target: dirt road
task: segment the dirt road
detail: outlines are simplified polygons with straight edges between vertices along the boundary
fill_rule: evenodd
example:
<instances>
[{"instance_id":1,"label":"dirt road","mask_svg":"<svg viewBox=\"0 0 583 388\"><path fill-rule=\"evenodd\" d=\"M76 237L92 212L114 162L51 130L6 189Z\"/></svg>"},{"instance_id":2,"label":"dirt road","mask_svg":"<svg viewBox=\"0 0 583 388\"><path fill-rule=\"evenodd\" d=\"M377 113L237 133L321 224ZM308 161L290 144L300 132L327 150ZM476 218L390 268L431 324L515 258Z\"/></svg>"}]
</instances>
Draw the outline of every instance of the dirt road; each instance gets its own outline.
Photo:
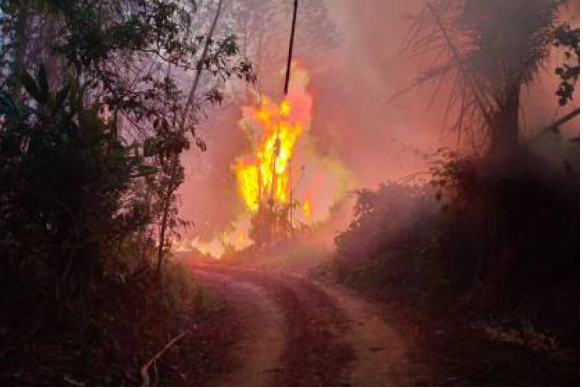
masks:
<instances>
[{"instance_id":1,"label":"dirt road","mask_svg":"<svg viewBox=\"0 0 583 388\"><path fill-rule=\"evenodd\" d=\"M194 275L215 301L219 301L229 308L229 325L236 328L238 335L228 342L224 350L230 360L230 367L220 369L204 383L209 386L316 386L320 385L349 386L382 386L407 384L407 370L406 343L380 316L374 306L352 295L345 290L316 283L298 275L283 274L248 268L207 265L193 265Z\"/></svg>"}]
</instances>

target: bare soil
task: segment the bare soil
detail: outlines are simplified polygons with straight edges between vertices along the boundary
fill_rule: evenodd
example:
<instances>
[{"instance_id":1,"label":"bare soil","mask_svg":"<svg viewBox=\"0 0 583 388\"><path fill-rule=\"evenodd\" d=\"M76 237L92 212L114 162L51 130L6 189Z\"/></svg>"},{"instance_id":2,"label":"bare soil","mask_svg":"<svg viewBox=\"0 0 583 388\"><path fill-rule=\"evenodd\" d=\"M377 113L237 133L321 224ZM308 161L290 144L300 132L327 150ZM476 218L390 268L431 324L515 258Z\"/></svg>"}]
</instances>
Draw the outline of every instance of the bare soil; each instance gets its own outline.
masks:
<instances>
[{"instance_id":1,"label":"bare soil","mask_svg":"<svg viewBox=\"0 0 583 388\"><path fill-rule=\"evenodd\" d=\"M169 364L188 364L192 372L172 372L167 366L162 373L167 377L161 379L161 383L212 386L384 386L415 384L408 369L407 344L387 322L374 306L343 289L316 283L303 276L266 271L252 268L198 264L192 266L193 274L208 291L212 300L220 307L215 322L205 324L182 344L174 356L163 362ZM196 376L196 380L187 381Z\"/></svg>"},{"instance_id":2,"label":"bare soil","mask_svg":"<svg viewBox=\"0 0 583 388\"><path fill-rule=\"evenodd\" d=\"M192 274L206 291L209 303L214 306L211 315L162 360L159 367L161 385L232 386L403 386L548 385L570 386L578 384L578 353L561 358L487 340L462 322L429 320L386 302L364 298L345 288L318 282L304 275L246 267L200 263L191 265Z\"/></svg>"}]
</instances>

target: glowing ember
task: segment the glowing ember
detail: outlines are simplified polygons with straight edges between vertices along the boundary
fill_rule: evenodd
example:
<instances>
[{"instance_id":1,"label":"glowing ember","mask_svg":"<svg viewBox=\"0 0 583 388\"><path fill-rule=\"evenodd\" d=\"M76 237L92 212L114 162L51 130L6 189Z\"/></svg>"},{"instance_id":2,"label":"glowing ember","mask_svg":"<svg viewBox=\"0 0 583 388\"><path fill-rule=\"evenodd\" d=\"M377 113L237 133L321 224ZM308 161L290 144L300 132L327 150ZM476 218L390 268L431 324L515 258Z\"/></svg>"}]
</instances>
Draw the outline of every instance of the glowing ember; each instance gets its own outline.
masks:
<instances>
[{"instance_id":1,"label":"glowing ember","mask_svg":"<svg viewBox=\"0 0 583 388\"><path fill-rule=\"evenodd\" d=\"M310 213L311 213L310 209L310 205L309 201L305 201L302 208L305 216L308 217L310 217Z\"/></svg>"}]
</instances>

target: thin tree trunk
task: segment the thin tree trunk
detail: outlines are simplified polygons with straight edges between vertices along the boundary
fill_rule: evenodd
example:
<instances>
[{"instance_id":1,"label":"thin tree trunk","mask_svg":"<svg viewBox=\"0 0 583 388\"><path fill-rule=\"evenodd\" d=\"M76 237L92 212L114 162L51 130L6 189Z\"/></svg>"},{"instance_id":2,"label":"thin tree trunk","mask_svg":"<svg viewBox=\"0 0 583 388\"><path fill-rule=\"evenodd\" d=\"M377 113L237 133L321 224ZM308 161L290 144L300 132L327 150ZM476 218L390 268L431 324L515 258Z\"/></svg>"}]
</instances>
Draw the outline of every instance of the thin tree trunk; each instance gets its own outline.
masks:
<instances>
[{"instance_id":1,"label":"thin tree trunk","mask_svg":"<svg viewBox=\"0 0 583 388\"><path fill-rule=\"evenodd\" d=\"M181 131L184 130L184 127L188 113L192 106L197 88L200 81L201 76L203 68L205 58L207 57L210 46L218 21L222 8L223 0L219 0L216 13L207 36L201 57L198 62L196 68L196 72L194 80L191 87L179 127Z\"/></svg>"},{"instance_id":2,"label":"thin tree trunk","mask_svg":"<svg viewBox=\"0 0 583 388\"><path fill-rule=\"evenodd\" d=\"M171 179L168 185L167 192L163 199L163 214L162 221L160 226L159 243L158 251L157 272L160 273L162 268L164 255L164 248L169 215L170 207L172 200L172 196L174 192L178 186L175 182L178 169L179 160L179 156L176 156L175 160L172 161L172 167L170 175Z\"/></svg>"},{"instance_id":3,"label":"thin tree trunk","mask_svg":"<svg viewBox=\"0 0 583 388\"><path fill-rule=\"evenodd\" d=\"M195 77L191 87L180 123L179 128L180 132L184 131L184 128L189 111L191 109L201 76L204 64L204 61L207 56L222 8L223 0L219 0L216 12L205 42L202 54L197 64ZM169 184L167 194L164 199L162 222L160 228L158 255L157 271L160 272L163 264L164 248L171 201L173 193L179 187L175 183L179 169L178 168L180 161L179 155L175 155L177 156L171 161L172 165Z\"/></svg>"},{"instance_id":4,"label":"thin tree trunk","mask_svg":"<svg viewBox=\"0 0 583 388\"><path fill-rule=\"evenodd\" d=\"M157 272L160 273L162 268L164 253L165 238L167 222L169 208L167 199L165 199L164 204L163 216L161 225L160 229L159 242L158 251Z\"/></svg>"},{"instance_id":5,"label":"thin tree trunk","mask_svg":"<svg viewBox=\"0 0 583 388\"><path fill-rule=\"evenodd\" d=\"M11 76L13 83L17 84L21 73L26 70L26 55L28 43L27 35L26 31L28 22L28 9L27 2L23 2L17 16L15 28L15 46L14 59L15 69ZM15 88L15 96L20 98L20 87Z\"/></svg>"}]
</instances>

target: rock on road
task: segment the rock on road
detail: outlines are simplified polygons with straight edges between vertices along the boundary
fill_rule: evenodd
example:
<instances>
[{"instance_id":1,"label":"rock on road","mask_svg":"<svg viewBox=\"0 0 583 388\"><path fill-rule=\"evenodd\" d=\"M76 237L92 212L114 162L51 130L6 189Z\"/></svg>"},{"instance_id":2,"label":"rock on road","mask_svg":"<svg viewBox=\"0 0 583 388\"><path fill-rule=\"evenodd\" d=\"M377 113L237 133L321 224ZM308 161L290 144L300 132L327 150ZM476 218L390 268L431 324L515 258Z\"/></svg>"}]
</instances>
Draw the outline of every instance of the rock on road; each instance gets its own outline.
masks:
<instances>
[{"instance_id":1,"label":"rock on road","mask_svg":"<svg viewBox=\"0 0 583 388\"><path fill-rule=\"evenodd\" d=\"M197 281L218 299L230 307L232 317L241 333L226 350L233 361L232 366L207 381L208 386L383 386L407 385L407 363L405 342L381 317L375 306L356 297L346 290L317 283L302 276L271 272L257 269L206 264L195 264L192 268Z\"/></svg>"}]
</instances>

